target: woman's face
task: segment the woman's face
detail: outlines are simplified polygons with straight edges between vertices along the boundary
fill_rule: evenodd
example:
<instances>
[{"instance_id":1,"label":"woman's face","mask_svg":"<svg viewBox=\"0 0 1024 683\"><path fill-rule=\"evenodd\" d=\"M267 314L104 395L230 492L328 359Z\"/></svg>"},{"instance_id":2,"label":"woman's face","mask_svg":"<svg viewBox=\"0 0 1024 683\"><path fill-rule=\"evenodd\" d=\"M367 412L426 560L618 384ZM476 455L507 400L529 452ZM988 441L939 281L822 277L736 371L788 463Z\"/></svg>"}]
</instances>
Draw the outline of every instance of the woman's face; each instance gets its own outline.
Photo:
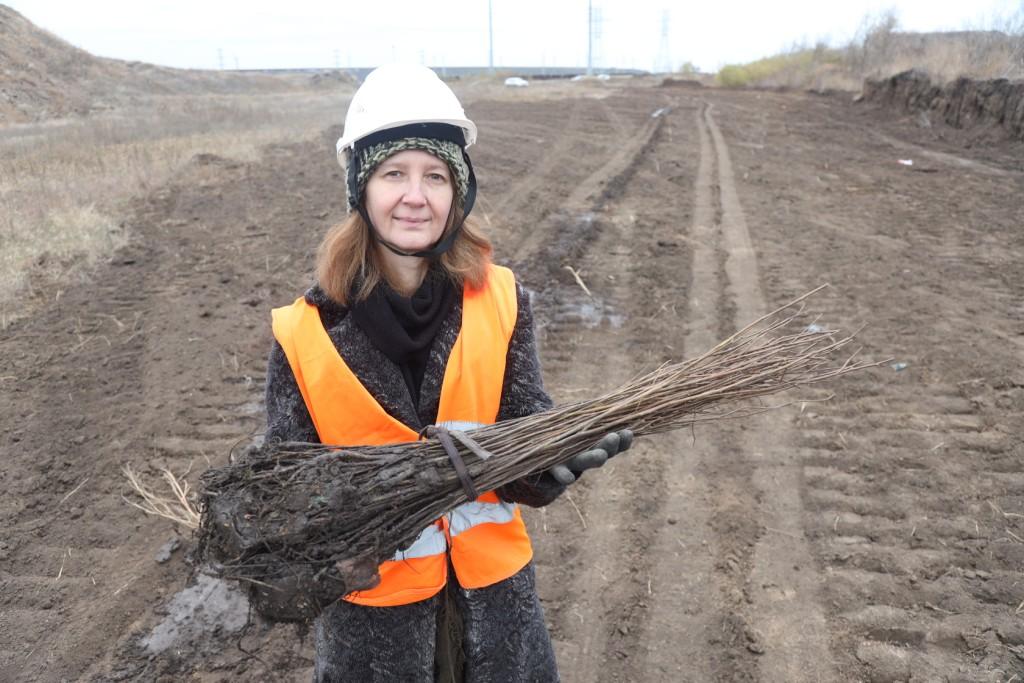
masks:
<instances>
[{"instance_id":1,"label":"woman's face","mask_svg":"<svg viewBox=\"0 0 1024 683\"><path fill-rule=\"evenodd\" d=\"M437 157L423 150L404 150L389 157L376 168L367 183L365 191L366 210L374 226L382 238L402 250L415 251L427 249L440 239L444 231L453 201L454 191L450 170L447 164Z\"/></svg>"}]
</instances>

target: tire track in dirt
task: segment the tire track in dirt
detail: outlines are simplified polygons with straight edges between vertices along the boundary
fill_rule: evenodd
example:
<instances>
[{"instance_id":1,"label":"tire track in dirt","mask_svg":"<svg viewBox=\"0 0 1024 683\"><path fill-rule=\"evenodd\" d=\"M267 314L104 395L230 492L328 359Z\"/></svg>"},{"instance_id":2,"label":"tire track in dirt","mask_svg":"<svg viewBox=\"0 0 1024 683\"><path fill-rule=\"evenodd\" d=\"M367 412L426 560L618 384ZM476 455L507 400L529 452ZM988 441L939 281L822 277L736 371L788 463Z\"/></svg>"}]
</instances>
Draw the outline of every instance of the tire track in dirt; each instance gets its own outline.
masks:
<instances>
[{"instance_id":1,"label":"tire track in dirt","mask_svg":"<svg viewBox=\"0 0 1024 683\"><path fill-rule=\"evenodd\" d=\"M613 468L571 490L577 521L565 509L543 513L545 524L554 524L563 539L570 524L587 522L583 547L560 546L559 566L572 577L559 587L566 595L551 600L557 636L565 636L559 651L566 681L680 680L756 680L758 663L751 651L763 649L762 639L749 616L747 581L753 545L761 531L749 513L759 505L752 491L748 445L725 430L712 430L694 446L681 447L673 436L642 440L618 481ZM561 372L572 372L571 386L586 392L613 387L641 369L644 361L655 363L681 354L679 348L654 348L653 340L679 336L662 301L689 301L685 341L688 356L710 347L722 333L734 331L739 319L762 310L755 261L733 184L727 150L707 107L697 115L701 152L695 190L695 210L688 242L691 251L689 283L674 291L671 284L681 265L667 250L680 235L658 222L658 212L672 216L684 214L670 187L658 186L660 173L635 174L622 192L623 200L611 203L599 217L587 220L600 226L597 242L582 240L589 248L576 258L613 279L599 282L603 298L597 317L616 308L644 313L643 322L631 324L630 333L602 328L600 341L588 340L569 315L559 317L578 336L559 350L549 376L558 380ZM693 140L673 140L670 127L654 137L645 157L681 158L693 149ZM599 257L627 248L628 267L602 262ZM596 355L603 360L581 369L572 360ZM655 212L644 206L645 191L657 199ZM555 342L564 342L556 321ZM655 252L645 260L641 245Z\"/></svg>"},{"instance_id":2,"label":"tire track in dirt","mask_svg":"<svg viewBox=\"0 0 1024 683\"><path fill-rule=\"evenodd\" d=\"M617 149L612 127L606 117L597 113L597 99L576 97L571 99L525 103L481 102L474 107L473 114L488 133L473 151L474 162L481 170L480 215L503 256L516 252L528 235L539 229L552 213L564 209L562 201L594 171L593 162L612 156ZM516 149L515 154L508 154L508 149Z\"/></svg>"},{"instance_id":3,"label":"tire track in dirt","mask_svg":"<svg viewBox=\"0 0 1024 683\"><path fill-rule=\"evenodd\" d=\"M767 413L747 419L736 445L743 469L754 469L747 482L742 475L736 478L736 498L757 511L758 535L755 546L743 559L748 568L746 601L750 601L749 618L742 618L748 648L762 655L758 660L760 675L764 680L809 681L835 680L837 674L830 665L828 633L824 613L818 602L819 579L803 532L800 463L792 455L793 436L787 422ZM721 233L726 256L724 264L729 301L733 304L732 332L739 329L768 312L760 286L757 261L744 213L738 196L729 149L709 107L704 111L704 120L715 147L722 212ZM749 494L749 483L757 493Z\"/></svg>"},{"instance_id":4,"label":"tire track in dirt","mask_svg":"<svg viewBox=\"0 0 1024 683\"><path fill-rule=\"evenodd\" d=\"M543 250L550 271L561 269L564 264L575 262L578 251L589 245L595 234L595 215L624 192L624 188L634 171L638 159L664 120L648 116L636 130L617 145L611 145L606 162L574 185L567 197L537 225L530 229L520 230L517 236L502 245L505 253L518 263Z\"/></svg>"},{"instance_id":5,"label":"tire track in dirt","mask_svg":"<svg viewBox=\"0 0 1024 683\"><path fill-rule=\"evenodd\" d=\"M636 469L635 505L645 508L645 518L627 561L633 574L648 580L634 583L631 599L625 602L608 646L616 657L603 663L598 681L660 680L671 681L744 680L752 657L732 640L732 616L722 598L729 586L717 574L730 541L737 535L734 529L712 527L719 473L706 467L704 461L720 461L714 446L707 447L698 429L696 445L687 434L668 434L641 440L645 448L630 465ZM634 304L645 313L641 325L636 326L631 353L647 360L646 369L706 349L717 340L722 295L718 283L724 279L717 256L720 251L714 229L720 222L720 208L712 178L715 159L705 130L692 124L692 116L699 116L699 104L691 99L677 99L652 157L653 167L632 185L623 204L636 211L639 221L653 224L647 253L634 260L634 295L648 299ZM716 446L721 438L716 436L707 442ZM683 219L692 217L687 231Z\"/></svg>"},{"instance_id":6,"label":"tire track in dirt","mask_svg":"<svg viewBox=\"0 0 1024 683\"><path fill-rule=\"evenodd\" d=\"M689 482L666 502L666 513L682 516L696 529L702 544L681 573L678 567L656 567L655 579L676 587L657 600L651 618L651 625L680 625L679 613L686 613L685 628L694 659L682 665L672 656L680 641L656 627L647 632L650 651L645 668L647 680L667 680L665 673L673 670L680 680L829 680L827 640L824 636L824 618L816 602L815 585L794 585L794 565L802 565L807 575L814 575L806 545L801 543L799 484L792 467L784 465L789 435L768 417L745 421L741 431L714 424L698 427L686 457L672 462L664 477L671 482ZM728 147L706 103L695 115L701 157L695 180L695 209L689 235L692 251L685 348L689 358L766 312L757 272L757 262L736 190ZM654 544L655 556L665 557L674 541L672 530L663 530ZM784 604L773 594L769 605L758 591L758 586L786 586ZM789 542L782 548L773 536L784 535ZM680 573L690 578L686 583L678 580Z\"/></svg>"},{"instance_id":7,"label":"tire track in dirt","mask_svg":"<svg viewBox=\"0 0 1024 683\"><path fill-rule=\"evenodd\" d=\"M677 456L674 439L662 436L640 440L635 452L609 464L583 484L578 492L579 509L588 522L585 544L581 550L572 611L582 631L580 658L568 664L569 681L636 681L646 646L648 614L662 587L653 584L652 565L660 560L648 552L654 535L664 521L663 507L669 492L663 473L666 462ZM659 126L637 159L639 168L624 186L621 197L606 208L603 218L608 226L583 263L602 295L610 310L625 312L623 327L616 327L617 318L612 318L610 328L602 330L592 344L602 361L580 368L576 362L573 381L593 394L619 385L638 373L649 370L673 354L660 317L670 315L667 306L683 297L672 278L675 253L658 253L671 227L658 218L659 212L674 213L669 204L651 206L645 202L656 179L653 168L668 132L667 121ZM608 254L625 256L609 263Z\"/></svg>"},{"instance_id":8,"label":"tire track in dirt","mask_svg":"<svg viewBox=\"0 0 1024 683\"><path fill-rule=\"evenodd\" d=\"M993 681L1022 668L1013 655L1019 598L1021 518L1004 511L1019 509L1024 478L1019 472L1020 442L1004 431L992 431L993 419L972 395L977 387L937 382L923 398L913 386L897 386L881 392L874 383L862 382L852 392L858 397L835 410L822 410L803 416L808 508L811 530L830 569L829 595L842 609L838 617L849 627L841 642L869 672L895 670L936 677L960 669ZM935 484L923 475L942 468L938 484L951 488L955 481L972 482L959 500L934 495ZM1010 381L994 393L1009 405L1024 393ZM1007 425L1024 423L1020 409L1003 417ZM978 614L984 615L985 629L975 627Z\"/></svg>"},{"instance_id":9,"label":"tire track in dirt","mask_svg":"<svg viewBox=\"0 0 1024 683\"><path fill-rule=\"evenodd\" d=\"M569 115L562 120L562 125L554 130L547 130L543 133L554 138L554 143L543 147L544 151L540 161L525 173L509 188L503 188L497 200L487 208L488 212L496 216L509 215L519 215L533 199L540 188L546 183L551 181L551 177L559 166L565 162L565 157L569 155L581 128L581 117L588 101L578 98L572 100Z\"/></svg>"},{"instance_id":10,"label":"tire track in dirt","mask_svg":"<svg viewBox=\"0 0 1024 683\"><path fill-rule=\"evenodd\" d=\"M663 559L652 568L652 581L659 588L644 635L646 651L641 680L707 681L715 679L715 656L705 645L715 637L719 611L712 554L708 539L712 537L708 512L713 503L707 497L707 486L699 465L715 455L704 438L693 442L688 438L663 465L665 519L677 522L659 528L648 551L654 557ZM690 357L699 349L710 348L716 341L720 283L717 253L716 210L713 186L714 157L709 135L701 122L704 107L698 105L672 115L671 120L686 126L691 114L696 122L698 166L693 176L693 213L686 238L689 246L688 283L681 356ZM689 146L671 145L665 156L692 154L693 144Z\"/></svg>"},{"instance_id":11,"label":"tire track in dirt","mask_svg":"<svg viewBox=\"0 0 1024 683\"><path fill-rule=\"evenodd\" d=\"M599 99L598 103L602 112L614 129L614 135L620 138L625 138L632 132L628 123L623 117L614 107L610 106L606 99Z\"/></svg>"},{"instance_id":12,"label":"tire track in dirt","mask_svg":"<svg viewBox=\"0 0 1024 683\"><path fill-rule=\"evenodd\" d=\"M638 451L621 464L613 461L569 488L562 504L544 513L547 525L554 526L554 537L541 546L540 556L557 562L550 569L548 594L561 594L552 604L560 666L565 681L605 681L610 668L629 651L608 649L612 635L619 627L624 629L633 600L634 564L642 550L647 514L654 510L646 487L656 488L658 483L633 465L643 457L650 444L637 444ZM631 289L632 279L626 260L602 263L604 253L623 247L622 229L612 221L615 215L604 211L600 217L589 219L587 227L597 232L596 237L587 237L588 249L575 255L574 263L581 269L597 299L590 299L570 280L557 295L553 320L545 326L543 344L546 374L559 401L596 396L625 382L636 368L636 358L629 352L636 338L625 318L637 310ZM650 233L639 225L629 238L644 242ZM543 296L550 297L555 293L549 290Z\"/></svg>"},{"instance_id":13,"label":"tire track in dirt","mask_svg":"<svg viewBox=\"0 0 1024 683\"><path fill-rule=\"evenodd\" d=\"M663 120L650 118L650 107L628 143L576 188L558 213L544 222L547 227L520 244L516 255L528 282L551 282L535 301L545 373L551 391L558 401L594 395L623 383L637 368L637 360L630 352L636 337L623 323L639 309L631 259L616 258L635 243L645 244L651 231L631 217L618 203L658 139ZM563 502L527 516L533 528L541 590L553 632L564 681L608 680L608 668L628 655L620 649L609 650L612 634L626 634L637 590L647 591L647 576L636 564L646 546L646 517L657 504L648 492L658 487L657 473L625 466L617 478L615 462L572 487ZM589 298L562 267L564 263L578 268L593 288ZM580 358L592 358L596 361L580 365Z\"/></svg>"},{"instance_id":14,"label":"tire track in dirt","mask_svg":"<svg viewBox=\"0 0 1024 683\"><path fill-rule=\"evenodd\" d=\"M646 637L649 651L645 663L645 680L722 681L757 680L757 663L749 648L759 648L756 635L749 623L746 587L751 548L760 531L749 514L758 504L752 493L747 455L732 431L714 423L695 428L692 440L676 458L666 464L664 475L672 490L666 502L666 514L685 521L690 535L681 542L675 529L666 526L656 537L652 554L665 558L675 543L690 551L680 565L662 561L654 570L655 581L668 587L655 603ZM723 163L722 145L707 103L700 102L693 112L692 124L698 141L698 167L694 177L694 209L687 237L691 246L683 344L685 357L692 357L712 347L720 338L734 332L739 309L748 314L752 306L750 271L736 269L737 259L749 261L749 254L742 253L743 237L735 218L736 202L730 197L728 159Z\"/></svg>"},{"instance_id":15,"label":"tire track in dirt","mask_svg":"<svg viewBox=\"0 0 1024 683\"><path fill-rule=\"evenodd\" d=\"M774 154L743 152L747 194L757 205L758 248L768 252L775 305L792 298L827 278L837 286L814 298L824 324L849 330L871 321L862 335L863 357L893 358L901 364L843 378L832 401L810 405L794 417L806 535L827 580L819 587L828 612L833 658L842 680L1015 680L1021 677L1020 572L1024 557L1020 463L1024 448L1019 436L1024 426L1024 376L1020 376L1022 248L1017 207L1008 199L1021 185L1019 173L1003 170L1004 150L974 146L970 152L917 131L875 118L867 128L862 117L826 99L814 98L806 111L772 111L767 126ZM911 156L934 160L927 175L894 164L894 149L910 149L904 138L917 139ZM759 113L731 95L720 94L734 101L731 131L739 139ZM814 191L792 192L793 177L809 179ZM815 230L825 220L830 231Z\"/></svg>"}]
</instances>

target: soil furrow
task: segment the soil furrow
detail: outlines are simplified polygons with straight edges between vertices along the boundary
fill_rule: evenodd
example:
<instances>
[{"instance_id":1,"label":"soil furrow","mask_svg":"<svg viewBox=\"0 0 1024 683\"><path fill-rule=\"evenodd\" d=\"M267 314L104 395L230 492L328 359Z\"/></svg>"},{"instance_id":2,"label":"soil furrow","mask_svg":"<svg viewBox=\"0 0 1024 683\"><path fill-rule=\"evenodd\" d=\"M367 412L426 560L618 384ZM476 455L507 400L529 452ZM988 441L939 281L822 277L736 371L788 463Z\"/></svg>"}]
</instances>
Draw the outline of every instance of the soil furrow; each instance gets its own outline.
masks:
<instances>
[{"instance_id":1,"label":"soil furrow","mask_svg":"<svg viewBox=\"0 0 1024 683\"><path fill-rule=\"evenodd\" d=\"M714 679L716 653L706 646L716 637L720 601L717 594L710 543L713 539L708 512L713 505L700 463L715 457L714 441L701 434L694 439L685 437L672 458L666 462L663 476L666 483L665 516L676 523L660 527L649 551L662 560L655 563L652 573L658 597L653 604L646 636L647 655L643 663L645 680L701 681ZM719 248L715 220L716 210L715 195L712 189L715 163L710 137L701 122L704 106L682 108L678 102L669 123L676 132L670 154L680 154L693 147L692 137L697 137L697 169L691 169L693 187L691 220L686 237L689 248L689 263L684 266L689 272L685 303L679 302L685 324L680 354L690 358L701 349L711 348L716 340L720 285L716 254ZM697 135L683 136L681 130L694 130Z\"/></svg>"},{"instance_id":2,"label":"soil furrow","mask_svg":"<svg viewBox=\"0 0 1024 683\"><path fill-rule=\"evenodd\" d=\"M638 144L629 147L631 156L617 155L587 180L586 188L606 188L577 190L566 204L573 207L584 201L585 214L573 225L562 224L562 230L533 257L544 265L539 273L529 266L538 261L527 260L525 271L535 279L556 278L563 284L549 286L536 300L547 383L557 400L597 395L626 381L638 367L637 358L628 353L634 333L632 320L643 308L632 274L631 260L608 256L632 245L648 245L651 229L630 219L631 212L611 199L626 188L656 143L660 122L646 123ZM637 558L645 548L650 506L640 504L638 498L657 506L657 474L632 468L629 461L612 463L573 486L564 502L544 511L537 537L538 557L558 558L557 571L539 558L538 571L550 617L555 625L555 636L564 680L607 680L609 667L630 654L609 646L614 634L627 634L637 581L646 586L646 579L629 558ZM593 294L587 295L571 276L559 272L561 264L573 265ZM579 355L600 356L601 362L579 365ZM538 526L536 516L528 515L534 529Z\"/></svg>"},{"instance_id":3,"label":"soil furrow","mask_svg":"<svg viewBox=\"0 0 1024 683\"><path fill-rule=\"evenodd\" d=\"M1019 366L1019 326L1008 294L1021 289L1008 281L1016 267L1004 257L1021 252L1021 239L1005 212L1005 184L1019 179L966 159L893 140L907 133L882 125L854 135L865 124L826 100L815 105L844 133L831 137L818 122L792 134L775 115L765 125L778 153L776 159L743 150L747 196L766 211L758 213L756 247L770 256L777 303L828 278L836 287L824 296L826 324L851 328L868 319L865 353L880 359L894 355L893 365L843 383L834 402L814 406L797 420L808 536L816 561L825 567L831 580L821 587L830 615L834 660L845 678L942 678L957 670L970 680L1005 680L1020 670L1013 638L999 620L1020 604L997 577L1023 555L1007 532L1018 535L1018 518L1000 514L1006 509L1019 510L1022 501L1013 488L983 476L1024 451L1011 432L1021 415L1013 368ZM796 201L786 186L774 182L777 166L819 188ZM895 171L888 165L911 150L936 170L932 175ZM737 106L733 133L739 137L754 113ZM830 229L820 233L823 215Z\"/></svg>"},{"instance_id":4,"label":"soil furrow","mask_svg":"<svg viewBox=\"0 0 1024 683\"><path fill-rule=\"evenodd\" d=\"M829 640L824 613L819 604L818 588L820 580L803 535L800 464L791 457L792 434L787 421L771 413L751 417L737 442L735 466L748 474L729 477L739 504L723 514L731 524L739 524L733 518L740 509L757 510L758 528L753 549L739 552L748 571L745 601L751 606L740 605L747 649L761 655L758 661L759 675L767 680L823 681L837 678L827 655ZM704 118L715 148L722 209L721 238L727 254L725 265L729 295L733 307L732 329L738 330L768 312L761 289L757 259L737 190L728 146L708 106Z\"/></svg>"}]
</instances>

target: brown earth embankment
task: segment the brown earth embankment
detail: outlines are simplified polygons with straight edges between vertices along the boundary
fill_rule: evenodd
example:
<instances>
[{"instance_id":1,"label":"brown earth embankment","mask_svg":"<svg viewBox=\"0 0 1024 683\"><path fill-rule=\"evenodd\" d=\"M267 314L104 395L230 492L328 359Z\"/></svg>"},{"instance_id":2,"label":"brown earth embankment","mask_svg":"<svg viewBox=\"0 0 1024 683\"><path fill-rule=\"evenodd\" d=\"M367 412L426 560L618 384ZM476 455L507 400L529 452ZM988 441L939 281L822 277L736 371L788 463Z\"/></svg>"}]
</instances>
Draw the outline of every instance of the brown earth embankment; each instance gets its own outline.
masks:
<instances>
[{"instance_id":1,"label":"brown earth embankment","mask_svg":"<svg viewBox=\"0 0 1024 683\"><path fill-rule=\"evenodd\" d=\"M140 101L168 96L183 97L249 95L298 92L327 87L348 79L336 71L324 73L282 73L236 72L172 68L95 56L42 29L11 8L0 3L0 124L23 123L79 115L137 105Z\"/></svg>"},{"instance_id":2,"label":"brown earth embankment","mask_svg":"<svg viewBox=\"0 0 1024 683\"><path fill-rule=\"evenodd\" d=\"M1016 140L1024 140L1024 81L1013 81L1005 79L979 80L960 78L945 85L935 84L923 71L911 70L884 79L864 81L862 100L911 113L924 113L930 122L937 119L955 128L967 130L996 131Z\"/></svg>"}]
</instances>

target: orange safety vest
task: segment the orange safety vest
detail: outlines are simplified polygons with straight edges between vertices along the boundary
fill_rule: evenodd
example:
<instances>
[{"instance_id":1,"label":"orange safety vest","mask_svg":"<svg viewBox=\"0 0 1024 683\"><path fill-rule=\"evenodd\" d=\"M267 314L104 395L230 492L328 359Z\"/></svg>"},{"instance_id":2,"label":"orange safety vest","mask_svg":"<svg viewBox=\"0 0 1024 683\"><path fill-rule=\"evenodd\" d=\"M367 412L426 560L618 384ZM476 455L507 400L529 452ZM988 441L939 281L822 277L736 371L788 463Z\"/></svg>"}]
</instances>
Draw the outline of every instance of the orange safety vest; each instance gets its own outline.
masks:
<instances>
[{"instance_id":1,"label":"orange safety vest","mask_svg":"<svg viewBox=\"0 0 1024 683\"><path fill-rule=\"evenodd\" d=\"M532 548L517 505L501 501L495 491L488 491L473 501L462 504L422 531L413 544L379 566L380 584L369 590L354 592L344 597L346 601L369 606L393 606L421 601L438 593L447 581L447 551L461 587L480 588L502 581L522 569L532 559ZM320 320L318 309L300 297L292 305L272 310L273 332L285 353L322 444L353 446L394 444L417 441L418 433L387 413L359 381L338 352ZM514 276L509 269L491 265L485 285L479 289L464 286L462 326L447 363L440 396L437 423L457 430L495 423L500 404L508 346L516 321L518 307Z\"/></svg>"}]
</instances>

